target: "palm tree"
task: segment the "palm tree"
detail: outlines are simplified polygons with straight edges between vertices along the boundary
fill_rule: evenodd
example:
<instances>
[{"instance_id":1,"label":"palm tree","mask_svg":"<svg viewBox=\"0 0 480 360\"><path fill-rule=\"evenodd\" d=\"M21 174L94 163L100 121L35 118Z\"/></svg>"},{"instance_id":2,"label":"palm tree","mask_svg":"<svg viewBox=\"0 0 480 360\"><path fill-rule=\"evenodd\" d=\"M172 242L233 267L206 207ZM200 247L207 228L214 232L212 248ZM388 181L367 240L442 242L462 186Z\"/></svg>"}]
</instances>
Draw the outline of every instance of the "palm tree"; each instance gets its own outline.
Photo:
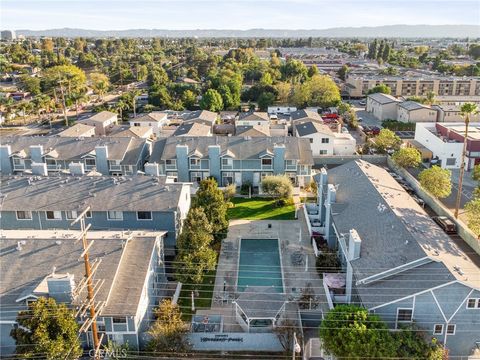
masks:
<instances>
[{"instance_id":1,"label":"palm tree","mask_svg":"<svg viewBox=\"0 0 480 360\"><path fill-rule=\"evenodd\" d=\"M455 210L454 214L455 218L458 218L459 209L461 200L463 181L464 174L465 168L465 161L466 155L468 134L468 130L470 119L470 117L475 115L479 113L479 110L477 105L473 103L466 103L461 106L461 114L465 120L465 131L463 148L460 169L458 188L457 193Z\"/></svg>"},{"instance_id":2,"label":"palm tree","mask_svg":"<svg viewBox=\"0 0 480 360\"><path fill-rule=\"evenodd\" d=\"M137 89L131 90L128 94L129 99L131 102L133 109L134 119L136 116L136 99L140 94L141 96L141 91Z\"/></svg>"},{"instance_id":3,"label":"palm tree","mask_svg":"<svg viewBox=\"0 0 480 360\"><path fill-rule=\"evenodd\" d=\"M425 101L426 99L426 104L431 105L435 104L436 100L435 99L436 94L432 91L430 91L426 94Z\"/></svg>"},{"instance_id":4,"label":"palm tree","mask_svg":"<svg viewBox=\"0 0 480 360\"><path fill-rule=\"evenodd\" d=\"M123 121L123 110L125 110L129 108L129 107L128 103L121 99L116 103L115 107L117 111L118 111L120 116L120 120Z\"/></svg>"},{"instance_id":5,"label":"palm tree","mask_svg":"<svg viewBox=\"0 0 480 360\"><path fill-rule=\"evenodd\" d=\"M88 100L88 96L83 92L74 92L70 94L70 100L75 103L76 119L78 122L79 116L78 109L80 104Z\"/></svg>"}]
</instances>

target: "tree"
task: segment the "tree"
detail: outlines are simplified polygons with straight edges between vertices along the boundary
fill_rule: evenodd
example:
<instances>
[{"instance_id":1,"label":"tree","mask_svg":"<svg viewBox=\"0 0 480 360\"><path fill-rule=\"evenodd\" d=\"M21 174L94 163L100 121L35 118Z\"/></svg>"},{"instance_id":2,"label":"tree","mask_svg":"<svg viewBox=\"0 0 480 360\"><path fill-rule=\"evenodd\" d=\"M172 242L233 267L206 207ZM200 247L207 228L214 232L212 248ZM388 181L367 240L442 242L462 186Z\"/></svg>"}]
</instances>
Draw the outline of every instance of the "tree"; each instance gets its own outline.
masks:
<instances>
[{"instance_id":1,"label":"tree","mask_svg":"<svg viewBox=\"0 0 480 360\"><path fill-rule=\"evenodd\" d=\"M479 59L480 57L480 44L471 44L469 47L469 55L473 57L475 59Z\"/></svg>"},{"instance_id":2,"label":"tree","mask_svg":"<svg viewBox=\"0 0 480 360\"><path fill-rule=\"evenodd\" d=\"M192 284L198 284L202 283L205 272L214 268L216 263L216 252L210 247L213 240L212 233L213 229L206 216L202 207L191 208L184 222L182 231L177 240L178 253L175 262L175 266L176 278L183 283Z\"/></svg>"},{"instance_id":3,"label":"tree","mask_svg":"<svg viewBox=\"0 0 480 360\"><path fill-rule=\"evenodd\" d=\"M219 92L213 89L209 89L203 96L200 102L200 106L202 109L211 111L216 112L223 110L224 105L222 97Z\"/></svg>"},{"instance_id":4,"label":"tree","mask_svg":"<svg viewBox=\"0 0 480 360\"><path fill-rule=\"evenodd\" d=\"M308 68L308 77L310 77L310 78L316 75L319 75L320 73L317 66L314 64L312 65Z\"/></svg>"},{"instance_id":5,"label":"tree","mask_svg":"<svg viewBox=\"0 0 480 360\"><path fill-rule=\"evenodd\" d=\"M288 177L284 175L270 175L264 177L261 184L262 188L262 191L270 196L279 200L287 200L292 197L293 189L292 183Z\"/></svg>"},{"instance_id":6,"label":"tree","mask_svg":"<svg viewBox=\"0 0 480 360\"><path fill-rule=\"evenodd\" d=\"M227 215L228 203L225 201L222 190L219 189L217 183L213 178L201 180L192 205L194 207L201 207L203 210L212 228L213 234L215 241L220 241L226 237L228 230L228 219Z\"/></svg>"},{"instance_id":7,"label":"tree","mask_svg":"<svg viewBox=\"0 0 480 360\"><path fill-rule=\"evenodd\" d=\"M375 148L380 152L384 152L390 149L391 149L395 150L399 148L401 143L402 143L401 139L392 131L388 129L381 129L379 134L375 139Z\"/></svg>"},{"instance_id":8,"label":"tree","mask_svg":"<svg viewBox=\"0 0 480 360\"><path fill-rule=\"evenodd\" d=\"M187 338L188 330L186 325L183 321L182 322L180 308L169 299L164 299L155 311L156 320L147 332L150 337L150 340L147 346L148 350L155 353L174 353L172 354L184 353L190 350L190 346Z\"/></svg>"},{"instance_id":9,"label":"tree","mask_svg":"<svg viewBox=\"0 0 480 360\"><path fill-rule=\"evenodd\" d=\"M96 72L90 74L89 79L90 77L90 85L95 93L102 99L108 90L110 86L110 83L108 78L105 74Z\"/></svg>"},{"instance_id":10,"label":"tree","mask_svg":"<svg viewBox=\"0 0 480 360\"><path fill-rule=\"evenodd\" d=\"M480 164L476 165L475 165L472 172L472 176L473 180L478 181L480 182Z\"/></svg>"},{"instance_id":11,"label":"tree","mask_svg":"<svg viewBox=\"0 0 480 360\"><path fill-rule=\"evenodd\" d=\"M277 98L279 102L283 105L287 104L291 94L292 88L291 84L287 82L279 82L275 85L275 89L277 92Z\"/></svg>"},{"instance_id":12,"label":"tree","mask_svg":"<svg viewBox=\"0 0 480 360\"><path fill-rule=\"evenodd\" d=\"M118 99L120 100L115 104L115 108L119 113L120 119L123 120L123 111L128 109L129 107L128 103L122 99Z\"/></svg>"},{"instance_id":13,"label":"tree","mask_svg":"<svg viewBox=\"0 0 480 360\"><path fill-rule=\"evenodd\" d=\"M285 318L278 323L274 328L273 331L277 336L283 348L287 353L291 354L293 349L293 345L295 340L299 341L299 337L301 333L299 331L295 332L297 327L295 322L287 318ZM296 335L297 339L294 339Z\"/></svg>"},{"instance_id":14,"label":"tree","mask_svg":"<svg viewBox=\"0 0 480 360\"><path fill-rule=\"evenodd\" d=\"M193 91L189 90L185 90L187 91L184 91L181 98L184 105L186 109L192 110L195 105L197 100L197 96L196 95Z\"/></svg>"},{"instance_id":15,"label":"tree","mask_svg":"<svg viewBox=\"0 0 480 360\"><path fill-rule=\"evenodd\" d=\"M79 105L84 102L88 100L86 93L82 92L72 92L69 97L69 101L73 102L75 105L76 119L78 122L79 116Z\"/></svg>"},{"instance_id":16,"label":"tree","mask_svg":"<svg viewBox=\"0 0 480 360\"><path fill-rule=\"evenodd\" d=\"M432 91L430 91L426 94L425 101L424 99L425 104L430 105L434 105L436 101L435 98L436 94Z\"/></svg>"},{"instance_id":17,"label":"tree","mask_svg":"<svg viewBox=\"0 0 480 360\"><path fill-rule=\"evenodd\" d=\"M137 89L135 89L130 91L126 94L127 96L128 102L130 103L133 111L133 115L135 119L136 116L136 103L137 97L141 95L141 91Z\"/></svg>"},{"instance_id":18,"label":"tree","mask_svg":"<svg viewBox=\"0 0 480 360\"><path fill-rule=\"evenodd\" d=\"M451 171L447 169L443 169L438 166L432 166L431 168L424 170L419 174L419 178L421 186L435 197L438 198L443 198L448 197L451 193Z\"/></svg>"},{"instance_id":19,"label":"tree","mask_svg":"<svg viewBox=\"0 0 480 360\"><path fill-rule=\"evenodd\" d=\"M387 94L391 94L391 88L384 84L380 84L372 88L368 91L368 94L380 93Z\"/></svg>"},{"instance_id":20,"label":"tree","mask_svg":"<svg viewBox=\"0 0 480 360\"><path fill-rule=\"evenodd\" d=\"M305 83L309 88L310 94L310 98L308 102L309 106L317 106L324 107L336 106L341 100L340 92L338 87L332 79L331 77L324 75L314 75L309 81Z\"/></svg>"},{"instance_id":21,"label":"tree","mask_svg":"<svg viewBox=\"0 0 480 360\"><path fill-rule=\"evenodd\" d=\"M347 65L343 65L337 72L338 75L340 79L342 79L344 81L346 80L346 76L350 70L350 69Z\"/></svg>"},{"instance_id":22,"label":"tree","mask_svg":"<svg viewBox=\"0 0 480 360\"><path fill-rule=\"evenodd\" d=\"M40 78L28 75L29 74L25 74L20 76L20 80L22 89L27 92L34 96L39 95L41 92L41 82Z\"/></svg>"},{"instance_id":23,"label":"tree","mask_svg":"<svg viewBox=\"0 0 480 360\"><path fill-rule=\"evenodd\" d=\"M417 149L410 147L407 148L402 148L398 150L393 154L392 159L396 164L404 168L412 167L416 167L420 165L421 161L421 154Z\"/></svg>"},{"instance_id":24,"label":"tree","mask_svg":"<svg viewBox=\"0 0 480 360\"><path fill-rule=\"evenodd\" d=\"M229 201L235 196L236 192L236 186L235 184L231 184L227 186L226 186L223 191L225 201Z\"/></svg>"},{"instance_id":25,"label":"tree","mask_svg":"<svg viewBox=\"0 0 480 360\"><path fill-rule=\"evenodd\" d=\"M36 301L29 305L29 309L24 311L19 312L16 319L19 326L11 331L10 336L15 339L17 347L16 352L22 355L22 358L34 358L37 354L42 354L42 358L49 359L76 359L80 357L82 353L81 345L78 336L78 325L75 319L74 312L68 309L65 304L59 304L52 298L41 297Z\"/></svg>"},{"instance_id":26,"label":"tree","mask_svg":"<svg viewBox=\"0 0 480 360\"><path fill-rule=\"evenodd\" d=\"M461 114L464 118L465 126L465 133L464 138L462 155L460 167L459 181L458 185L455 210L454 214L455 218L458 218L459 209L461 200L463 184L463 180L465 168L465 164L467 148L468 133L470 120L470 117L478 114L479 110L477 105L473 103L466 103L461 106L460 111L461 109Z\"/></svg>"},{"instance_id":27,"label":"tree","mask_svg":"<svg viewBox=\"0 0 480 360\"><path fill-rule=\"evenodd\" d=\"M465 204L465 215L466 213L468 227L480 238L480 197L477 196Z\"/></svg>"},{"instance_id":28,"label":"tree","mask_svg":"<svg viewBox=\"0 0 480 360\"><path fill-rule=\"evenodd\" d=\"M263 92L259 97L257 101L259 109L262 111L265 111L269 108L267 107L273 104L275 100L275 96L273 93L269 92Z\"/></svg>"},{"instance_id":29,"label":"tree","mask_svg":"<svg viewBox=\"0 0 480 360\"><path fill-rule=\"evenodd\" d=\"M319 332L324 348L330 353L339 358L359 359L370 358L387 358L396 356L395 342L386 325L378 315L369 314L368 310L352 305L337 305L334 309L330 310L321 324Z\"/></svg>"}]
</instances>

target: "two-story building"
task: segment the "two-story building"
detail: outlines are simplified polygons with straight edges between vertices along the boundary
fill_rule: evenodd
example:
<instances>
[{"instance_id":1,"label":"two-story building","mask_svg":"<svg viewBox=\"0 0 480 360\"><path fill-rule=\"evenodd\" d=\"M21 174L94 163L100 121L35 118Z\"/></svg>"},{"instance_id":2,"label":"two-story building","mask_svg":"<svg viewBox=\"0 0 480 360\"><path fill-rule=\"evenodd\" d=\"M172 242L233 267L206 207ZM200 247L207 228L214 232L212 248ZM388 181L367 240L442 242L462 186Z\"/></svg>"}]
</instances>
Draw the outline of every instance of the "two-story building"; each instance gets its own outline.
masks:
<instances>
[{"instance_id":1,"label":"two-story building","mask_svg":"<svg viewBox=\"0 0 480 360\"><path fill-rule=\"evenodd\" d=\"M156 137L160 137L161 131L163 127L169 124L168 112L155 111L147 114L141 115L129 120L130 127L144 127L151 128L152 132Z\"/></svg>"},{"instance_id":2,"label":"two-story building","mask_svg":"<svg viewBox=\"0 0 480 360\"><path fill-rule=\"evenodd\" d=\"M397 117L398 121L407 123L428 122L433 122L437 121L437 111L435 108L413 101L407 101L398 103Z\"/></svg>"},{"instance_id":3,"label":"two-story building","mask_svg":"<svg viewBox=\"0 0 480 360\"><path fill-rule=\"evenodd\" d=\"M189 184L167 183L165 177L134 176L128 177L69 176L59 177L34 177L12 176L2 178L2 200L1 217L2 229L68 229L73 219L90 205L86 221L94 229L143 229L167 232L165 236L165 245L170 252L174 252L175 241L191 204Z\"/></svg>"},{"instance_id":4,"label":"two-story building","mask_svg":"<svg viewBox=\"0 0 480 360\"><path fill-rule=\"evenodd\" d=\"M88 240L93 242L89 249L89 256L92 262L96 262L94 276L95 302L98 313L97 322L99 336L103 336L103 345L110 340L120 344L128 343L130 349L141 349L146 343L146 332L154 320L153 310L164 297L172 297L176 302L181 285L168 282L165 272L163 239L165 232L133 232L129 233L108 231L88 231ZM14 355L16 342L10 336L10 331L18 326L16 318L19 311L27 310L29 305L42 297L50 297L71 307L74 311L86 305L85 274L84 262L80 261L83 249L82 243L75 240L81 236L79 231L36 231L5 231L0 244L0 251L2 255L2 281L0 289L0 343L2 356ZM81 334L82 345L88 349L93 347L91 328ZM81 310L76 320L81 325L88 319Z\"/></svg>"},{"instance_id":5,"label":"two-story building","mask_svg":"<svg viewBox=\"0 0 480 360\"><path fill-rule=\"evenodd\" d=\"M372 113L373 116L381 121L389 119L397 120L397 108L400 101L393 96L387 94L379 93L375 93L367 96L366 111Z\"/></svg>"},{"instance_id":6,"label":"two-story building","mask_svg":"<svg viewBox=\"0 0 480 360\"><path fill-rule=\"evenodd\" d=\"M181 182L197 182L211 176L215 178L221 187L233 184L240 186L247 181L256 187L260 185L261 179L265 176L275 174L286 174L296 185L303 186L309 183L313 161L309 140L292 137L279 138L273 137L238 137L172 137L154 142L151 156L145 167L146 173L153 175L165 175L172 177Z\"/></svg>"},{"instance_id":7,"label":"two-story building","mask_svg":"<svg viewBox=\"0 0 480 360\"><path fill-rule=\"evenodd\" d=\"M337 250L342 269L340 273L324 273L323 282L330 308L339 303L352 303L357 304L380 316L393 329L399 329L403 326L414 324L445 345L451 357L469 356L480 342L480 256L460 240L449 237L414 200L386 170L361 160L356 160L326 171L322 170L316 177L318 188L319 220L323 225L323 235L330 248Z\"/></svg>"},{"instance_id":8,"label":"two-story building","mask_svg":"<svg viewBox=\"0 0 480 360\"><path fill-rule=\"evenodd\" d=\"M449 169L458 169L461 165L462 161L463 145L465 137L465 125L460 123L417 123L415 131L415 140L424 147L431 151L433 157L437 158L441 167ZM466 171L472 170L475 165L480 164L480 122L472 122L469 126L467 141L466 156L464 160Z\"/></svg>"},{"instance_id":9,"label":"two-story building","mask_svg":"<svg viewBox=\"0 0 480 360\"><path fill-rule=\"evenodd\" d=\"M113 126L118 124L118 114L108 111L102 111L93 115L86 119L76 122L79 123L95 127L95 135L99 136L103 136L108 135L109 131Z\"/></svg>"},{"instance_id":10,"label":"two-story building","mask_svg":"<svg viewBox=\"0 0 480 360\"><path fill-rule=\"evenodd\" d=\"M127 137L84 137L76 138L72 137L38 136L31 137L27 136L3 137L0 147L0 170L3 175L25 173L44 175L62 172L68 172L79 175L93 170L104 175L133 175L143 170L143 166L150 150L150 144L146 139Z\"/></svg>"}]
</instances>

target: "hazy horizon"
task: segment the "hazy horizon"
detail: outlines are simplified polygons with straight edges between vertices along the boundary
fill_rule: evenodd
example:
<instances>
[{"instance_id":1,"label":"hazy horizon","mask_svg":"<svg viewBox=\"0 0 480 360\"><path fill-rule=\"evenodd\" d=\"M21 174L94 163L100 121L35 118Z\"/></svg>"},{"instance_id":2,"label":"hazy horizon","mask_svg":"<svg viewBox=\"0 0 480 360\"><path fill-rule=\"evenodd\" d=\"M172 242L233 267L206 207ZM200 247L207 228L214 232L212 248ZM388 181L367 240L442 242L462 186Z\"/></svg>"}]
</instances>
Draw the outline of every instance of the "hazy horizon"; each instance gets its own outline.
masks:
<instances>
[{"instance_id":1,"label":"hazy horizon","mask_svg":"<svg viewBox=\"0 0 480 360\"><path fill-rule=\"evenodd\" d=\"M168 30L249 30L254 29L277 30L319 30L343 27L372 27L394 25L478 25L480 21L480 2L473 0L450 1L444 0L405 0L394 3L390 0L341 0L337 1L313 0L235 0L231 1L191 0L67 0L2 0L1 5L1 29L24 30L70 29L107 30L155 29Z\"/></svg>"}]
</instances>

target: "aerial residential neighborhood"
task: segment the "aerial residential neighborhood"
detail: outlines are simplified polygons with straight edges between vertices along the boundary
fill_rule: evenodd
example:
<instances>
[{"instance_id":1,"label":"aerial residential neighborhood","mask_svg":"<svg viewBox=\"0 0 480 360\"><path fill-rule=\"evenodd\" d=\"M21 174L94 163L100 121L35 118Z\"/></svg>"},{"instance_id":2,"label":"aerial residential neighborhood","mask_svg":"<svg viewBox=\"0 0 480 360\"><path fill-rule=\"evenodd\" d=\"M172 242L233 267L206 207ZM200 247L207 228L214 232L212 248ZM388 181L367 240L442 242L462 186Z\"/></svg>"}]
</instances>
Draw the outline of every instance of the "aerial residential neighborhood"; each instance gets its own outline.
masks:
<instances>
[{"instance_id":1,"label":"aerial residential neighborhood","mask_svg":"<svg viewBox=\"0 0 480 360\"><path fill-rule=\"evenodd\" d=\"M324 1L159 1L4 1L1 5L0 72L0 359L280 359L325 360L358 359L480 360L480 4L473 1Z\"/></svg>"}]
</instances>

